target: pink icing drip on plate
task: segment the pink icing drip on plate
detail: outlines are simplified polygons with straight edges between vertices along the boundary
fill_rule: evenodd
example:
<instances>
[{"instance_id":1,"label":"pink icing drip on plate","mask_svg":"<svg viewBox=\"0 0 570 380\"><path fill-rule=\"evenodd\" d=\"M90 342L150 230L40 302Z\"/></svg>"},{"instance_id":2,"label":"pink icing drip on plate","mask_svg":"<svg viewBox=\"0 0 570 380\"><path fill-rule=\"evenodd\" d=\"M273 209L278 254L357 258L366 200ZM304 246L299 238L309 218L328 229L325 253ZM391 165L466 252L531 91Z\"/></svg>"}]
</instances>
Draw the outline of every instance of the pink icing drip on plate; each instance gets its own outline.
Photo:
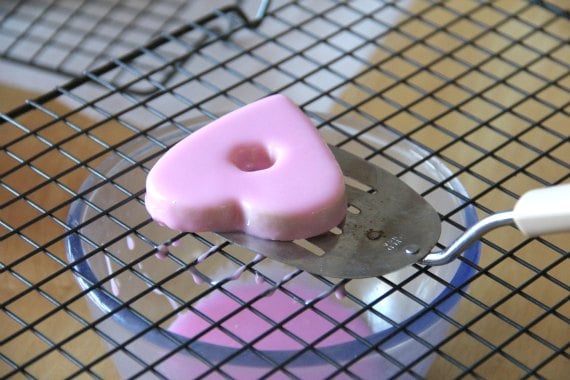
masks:
<instances>
[{"instance_id":1,"label":"pink icing drip on plate","mask_svg":"<svg viewBox=\"0 0 570 380\"><path fill-rule=\"evenodd\" d=\"M346 290L344 286L345 285L339 285L337 289L336 289L334 293L336 298L339 300L341 300L346 297Z\"/></svg>"},{"instance_id":2,"label":"pink icing drip on plate","mask_svg":"<svg viewBox=\"0 0 570 380\"><path fill-rule=\"evenodd\" d=\"M210 255L219 249L219 245L215 245L213 246L199 256L198 255L197 262L197 263L201 263L207 259Z\"/></svg>"},{"instance_id":3,"label":"pink icing drip on plate","mask_svg":"<svg viewBox=\"0 0 570 380\"><path fill-rule=\"evenodd\" d=\"M160 244L157 248L156 247L157 251L155 255L157 258L162 259L166 258L168 254L169 253L168 248L165 244Z\"/></svg>"},{"instance_id":4,"label":"pink icing drip on plate","mask_svg":"<svg viewBox=\"0 0 570 380\"><path fill-rule=\"evenodd\" d=\"M195 284L200 285L204 284L205 282L205 281L202 277L201 273L194 267L190 267L189 270Z\"/></svg>"},{"instance_id":5,"label":"pink icing drip on plate","mask_svg":"<svg viewBox=\"0 0 570 380\"><path fill-rule=\"evenodd\" d=\"M335 326L310 308L308 308L292 320L284 324L284 328L306 342L311 343L318 339ZM234 315L221 325L246 342L251 342L272 328L272 324L258 316L250 309L246 308ZM297 301L279 289L271 295L260 299L253 304L253 308L259 311L276 323L281 322L303 306ZM194 306L216 322L239 309L240 304L221 292L217 291L199 302ZM189 338L193 338L210 327L209 323L193 312L188 311L179 315L167 330ZM280 329L276 329L254 345L257 349L270 350L297 350L303 348L302 344L296 341ZM333 297L328 297L316 303L314 306L338 322L342 322L351 316L355 310L341 304ZM200 341L236 348L241 347L240 343L220 329L215 327L201 337ZM234 287L231 292L246 302L264 291L264 287L257 285ZM354 340L352 336L340 329L317 344L321 347L343 343ZM357 318L347 324L347 328L359 335L365 337L373 333L370 328L364 320ZM310 291L302 288L293 288L293 292L299 297L310 296Z\"/></svg>"}]
</instances>

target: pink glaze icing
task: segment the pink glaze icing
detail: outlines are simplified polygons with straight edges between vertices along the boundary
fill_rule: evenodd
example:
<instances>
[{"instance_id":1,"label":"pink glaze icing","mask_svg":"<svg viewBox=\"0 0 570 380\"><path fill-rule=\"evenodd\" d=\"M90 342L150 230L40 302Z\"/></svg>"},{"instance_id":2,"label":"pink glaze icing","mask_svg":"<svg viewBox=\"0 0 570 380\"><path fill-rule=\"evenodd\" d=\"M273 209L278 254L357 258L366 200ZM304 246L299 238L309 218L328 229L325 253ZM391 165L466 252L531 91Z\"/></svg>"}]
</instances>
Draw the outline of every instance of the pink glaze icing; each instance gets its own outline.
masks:
<instances>
[{"instance_id":1,"label":"pink glaze icing","mask_svg":"<svg viewBox=\"0 0 570 380\"><path fill-rule=\"evenodd\" d=\"M296 240L318 235L338 225L346 214L345 186L342 172L329 148L305 114L285 96L273 95L250 104L226 115L182 140L168 151L151 170L146 181L146 208L154 220L176 230L188 232L213 231L217 232L240 231L263 238L275 240Z\"/></svg>"},{"instance_id":2,"label":"pink glaze icing","mask_svg":"<svg viewBox=\"0 0 570 380\"><path fill-rule=\"evenodd\" d=\"M334 297L326 297L313 306L335 320L332 324L310 307L283 325L285 329L307 343L312 343L326 334L339 323L346 321L356 311L338 302ZM249 344L272 328L272 324L245 307L222 324L223 328ZM276 323L281 322L303 307L303 305L279 289L272 294L253 303L252 307ZM217 291L211 295L199 301L195 307L215 322L236 311L241 305L221 292ZM167 330L192 339L207 330L212 325L191 310L180 314ZM297 350L303 348L303 344L290 337L281 329L277 329L253 345L259 350ZM241 343L218 327L214 327L198 339L199 341L235 348L243 347ZM340 329L328 336L316 345L321 347L344 343L355 339L347 331ZM231 292L245 302L251 300L264 290L258 285L235 287ZM347 329L363 337L371 335L372 331L366 322L360 318L356 318L346 324ZM292 292L301 298L311 299L310 289L292 288Z\"/></svg>"}]
</instances>

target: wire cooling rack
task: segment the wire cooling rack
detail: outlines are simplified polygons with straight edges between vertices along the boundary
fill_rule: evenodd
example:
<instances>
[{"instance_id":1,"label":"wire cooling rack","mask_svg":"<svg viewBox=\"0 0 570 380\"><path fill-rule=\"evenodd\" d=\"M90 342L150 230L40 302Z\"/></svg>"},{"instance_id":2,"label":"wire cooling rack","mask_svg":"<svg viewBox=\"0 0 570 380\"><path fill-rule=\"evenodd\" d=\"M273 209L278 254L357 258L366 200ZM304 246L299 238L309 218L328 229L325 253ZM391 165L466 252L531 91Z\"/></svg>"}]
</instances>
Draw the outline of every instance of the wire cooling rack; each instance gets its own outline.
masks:
<instances>
[{"instance_id":1,"label":"wire cooling rack","mask_svg":"<svg viewBox=\"0 0 570 380\"><path fill-rule=\"evenodd\" d=\"M207 4L177 0L168 0L159 2L147 1L119 1L109 0L87 1L56 1L35 1L3 2L0 6L0 55L5 59L73 77L80 75L86 70L96 67L119 55L123 54L142 45L161 33L172 30L200 16L224 5L229 5L231 1L215 0Z\"/></svg>"},{"instance_id":2,"label":"wire cooling rack","mask_svg":"<svg viewBox=\"0 0 570 380\"><path fill-rule=\"evenodd\" d=\"M307 377L414 377L563 378L568 372L568 234L528 239L509 226L482 238L480 259L477 246L447 267L412 266L402 275L350 281L324 278L273 265L269 260L238 249L213 234L175 234L154 225L144 211L144 178L156 158L186 134L231 110L272 93L285 93L303 108L328 141L387 168L414 185L440 212L445 232L455 236L470 223L473 210L480 217L511 208L518 197L529 189L569 182L569 18L563 3L511 1L497 2L304 2L274 1L259 25L237 7L223 7L190 24L172 12L157 21L162 26L172 17L182 25L175 32L165 33L145 44L127 36L138 32L139 25L114 16L116 7L130 6L111 1L101 20L85 30L73 25L92 10L87 2L47 2L49 10L65 6L65 17L52 20L35 11L29 22L37 28L58 24L51 35L24 30L1 37L12 39L2 57L73 75L93 66L97 68L2 116L0 285L2 289L0 372L2 377L146 376L151 377ZM102 24L118 27L112 38L99 38L132 50L116 59L115 52L83 43L100 32ZM266 327L260 335L246 338L229 322L246 312ZM189 339L173 333L173 323L186 312L194 313L193 323L207 326ZM277 317L261 305L273 297L290 306L290 313ZM27 38L42 46L30 55L18 55L18 41ZM62 30L78 31L79 44L56 43ZM209 298L234 307L217 316L207 306ZM319 318L310 328L300 329L296 317ZM34 7L12 4L11 15L28 14ZM271 350L262 344L273 332L281 338ZM326 345L340 333L350 338L348 343ZM153 32L162 28L146 21L139 28ZM184 2L164 1L160 7L185 7ZM396 314L402 304L412 304L410 314ZM60 61L41 60L50 48ZM256 285L253 299L239 289ZM88 54L87 64L73 64L80 54ZM343 318L337 317L330 305L344 308ZM362 320L374 328L372 335L361 329ZM217 335L219 346L207 340L209 332ZM279 348L286 338L295 349ZM298 289L308 285L313 295ZM5 31L10 19L4 17L2 26Z\"/></svg>"}]
</instances>

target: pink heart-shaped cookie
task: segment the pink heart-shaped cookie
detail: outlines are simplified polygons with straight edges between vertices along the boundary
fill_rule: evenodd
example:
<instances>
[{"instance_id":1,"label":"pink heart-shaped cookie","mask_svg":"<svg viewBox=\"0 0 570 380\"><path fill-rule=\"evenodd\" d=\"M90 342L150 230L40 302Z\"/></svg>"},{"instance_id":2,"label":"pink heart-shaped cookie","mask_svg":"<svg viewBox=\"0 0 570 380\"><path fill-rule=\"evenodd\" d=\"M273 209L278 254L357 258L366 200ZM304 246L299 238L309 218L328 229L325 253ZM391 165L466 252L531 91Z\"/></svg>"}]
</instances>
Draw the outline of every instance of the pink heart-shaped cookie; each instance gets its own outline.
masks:
<instances>
[{"instance_id":1,"label":"pink heart-shaped cookie","mask_svg":"<svg viewBox=\"0 0 570 380\"><path fill-rule=\"evenodd\" d=\"M214 231L219 232L241 231L258 237L275 240L291 240L308 238L326 232L340 223L346 214L346 204L344 178L339 166L329 148L305 114L285 96L273 95L236 110L211 123L179 142L160 158L147 177L145 203L148 211L154 220L176 230L190 232Z\"/></svg>"}]
</instances>

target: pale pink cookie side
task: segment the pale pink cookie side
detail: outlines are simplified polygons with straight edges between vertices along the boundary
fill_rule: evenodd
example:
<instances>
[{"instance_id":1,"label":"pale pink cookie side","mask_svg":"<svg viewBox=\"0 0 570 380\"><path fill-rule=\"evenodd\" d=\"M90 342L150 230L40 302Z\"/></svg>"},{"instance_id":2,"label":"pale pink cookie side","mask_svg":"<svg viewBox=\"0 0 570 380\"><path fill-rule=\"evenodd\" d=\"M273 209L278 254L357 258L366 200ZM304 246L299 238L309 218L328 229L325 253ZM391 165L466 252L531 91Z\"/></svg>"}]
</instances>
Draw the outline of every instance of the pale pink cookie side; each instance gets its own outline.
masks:
<instances>
[{"instance_id":1,"label":"pale pink cookie side","mask_svg":"<svg viewBox=\"0 0 570 380\"><path fill-rule=\"evenodd\" d=\"M172 147L156 164L147 177L145 202L148 212L156 221L176 230L191 232L213 231L218 232L241 231L258 237L275 240L294 240L315 236L330 230L342 221L346 212L345 188L343 175L332 153L306 115L284 95L273 95L236 110L207 125Z\"/></svg>"}]
</instances>

